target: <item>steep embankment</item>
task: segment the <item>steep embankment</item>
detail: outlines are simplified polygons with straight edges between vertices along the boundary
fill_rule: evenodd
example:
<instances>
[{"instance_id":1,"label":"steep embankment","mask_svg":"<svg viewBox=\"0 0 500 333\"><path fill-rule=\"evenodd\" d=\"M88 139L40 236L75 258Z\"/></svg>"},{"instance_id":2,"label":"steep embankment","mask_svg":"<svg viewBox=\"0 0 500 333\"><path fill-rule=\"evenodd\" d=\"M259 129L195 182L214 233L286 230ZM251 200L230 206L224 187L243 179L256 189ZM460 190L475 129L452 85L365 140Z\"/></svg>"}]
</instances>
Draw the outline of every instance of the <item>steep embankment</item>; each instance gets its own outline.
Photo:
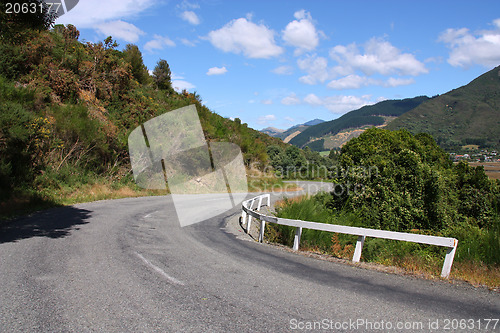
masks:
<instances>
[{"instance_id":1,"label":"steep embankment","mask_svg":"<svg viewBox=\"0 0 500 333\"><path fill-rule=\"evenodd\" d=\"M127 137L132 130L146 121L169 111L195 103L207 141L233 142L241 148L246 165L267 165L267 147L271 145L286 146L282 141L252 129L238 119L232 120L222 117L204 106L199 95L185 91L177 92L172 88L170 68L166 60L159 60L151 76L143 63L142 55L137 46L129 44L121 51L117 49L118 44L110 37L99 43L79 42L79 31L73 26L56 25L51 31L44 28L33 29L16 21L15 15L0 23L13 29L0 29L0 212L12 209L17 203L30 205L33 199L51 204L100 199L125 187L124 193L133 193L138 190L133 181L128 153Z\"/></svg>"}]
</instances>

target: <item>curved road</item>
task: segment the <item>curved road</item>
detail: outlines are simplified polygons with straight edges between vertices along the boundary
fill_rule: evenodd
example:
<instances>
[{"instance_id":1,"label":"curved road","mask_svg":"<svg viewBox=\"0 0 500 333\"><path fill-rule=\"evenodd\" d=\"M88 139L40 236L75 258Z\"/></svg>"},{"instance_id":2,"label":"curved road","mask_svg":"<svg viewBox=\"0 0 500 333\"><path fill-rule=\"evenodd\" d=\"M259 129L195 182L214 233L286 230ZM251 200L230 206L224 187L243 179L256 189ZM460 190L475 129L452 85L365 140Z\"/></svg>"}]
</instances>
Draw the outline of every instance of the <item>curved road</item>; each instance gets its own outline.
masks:
<instances>
[{"instance_id":1,"label":"curved road","mask_svg":"<svg viewBox=\"0 0 500 333\"><path fill-rule=\"evenodd\" d=\"M47 210L16 221L0 232L0 332L270 332L303 331L309 327L317 331L396 331L445 331L447 323L453 329L453 319L466 319L469 326L464 331L484 330L488 319L500 317L500 294L466 286L388 274L310 258L285 251L278 248L245 240L234 234L242 231L226 228L227 220L239 210L180 229L170 196L101 201ZM500 332L500 322L494 331ZM487 329L492 332L493 321Z\"/></svg>"}]
</instances>

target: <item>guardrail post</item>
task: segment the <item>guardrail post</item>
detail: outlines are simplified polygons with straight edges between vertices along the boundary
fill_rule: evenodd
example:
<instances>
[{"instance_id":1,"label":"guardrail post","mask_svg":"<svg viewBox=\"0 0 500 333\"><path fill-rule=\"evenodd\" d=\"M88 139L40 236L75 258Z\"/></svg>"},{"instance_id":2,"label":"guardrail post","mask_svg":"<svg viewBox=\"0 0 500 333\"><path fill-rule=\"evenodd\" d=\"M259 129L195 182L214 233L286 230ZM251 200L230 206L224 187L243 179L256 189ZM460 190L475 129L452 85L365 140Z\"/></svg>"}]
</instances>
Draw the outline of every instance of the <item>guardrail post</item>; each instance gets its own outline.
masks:
<instances>
[{"instance_id":1,"label":"guardrail post","mask_svg":"<svg viewBox=\"0 0 500 333\"><path fill-rule=\"evenodd\" d=\"M299 248L300 240L302 231L302 227L296 227L294 239L293 250L297 251Z\"/></svg>"},{"instance_id":2,"label":"guardrail post","mask_svg":"<svg viewBox=\"0 0 500 333\"><path fill-rule=\"evenodd\" d=\"M247 215L245 211L243 210L242 209L241 221L242 225L246 223L246 219Z\"/></svg>"},{"instance_id":3,"label":"guardrail post","mask_svg":"<svg viewBox=\"0 0 500 333\"><path fill-rule=\"evenodd\" d=\"M267 199L267 206L270 207L271 205L271 200L270 202L271 198L270 200L270 194L268 194L266 195Z\"/></svg>"},{"instance_id":4,"label":"guardrail post","mask_svg":"<svg viewBox=\"0 0 500 333\"><path fill-rule=\"evenodd\" d=\"M257 209L257 211L260 211L261 206L263 197L261 195L259 198Z\"/></svg>"},{"instance_id":5,"label":"guardrail post","mask_svg":"<svg viewBox=\"0 0 500 333\"><path fill-rule=\"evenodd\" d=\"M359 262L360 260L362 250L366 236L358 236L358 239L356 245L355 250L352 261L355 262Z\"/></svg>"},{"instance_id":6,"label":"guardrail post","mask_svg":"<svg viewBox=\"0 0 500 333\"><path fill-rule=\"evenodd\" d=\"M450 274L457 246L457 241L455 241L454 247L448 248L447 251L441 274L441 277L446 278L448 278Z\"/></svg>"},{"instance_id":7,"label":"guardrail post","mask_svg":"<svg viewBox=\"0 0 500 333\"><path fill-rule=\"evenodd\" d=\"M259 242L261 242L262 244L264 235L265 229L265 222L263 219L261 222L259 237Z\"/></svg>"},{"instance_id":8,"label":"guardrail post","mask_svg":"<svg viewBox=\"0 0 500 333\"><path fill-rule=\"evenodd\" d=\"M251 223L252 221L252 217L249 213L248 215L248 219L246 225L246 233L248 234L250 231ZM253 204L255 200L252 200L248 208L249 209L251 210L253 206Z\"/></svg>"}]
</instances>

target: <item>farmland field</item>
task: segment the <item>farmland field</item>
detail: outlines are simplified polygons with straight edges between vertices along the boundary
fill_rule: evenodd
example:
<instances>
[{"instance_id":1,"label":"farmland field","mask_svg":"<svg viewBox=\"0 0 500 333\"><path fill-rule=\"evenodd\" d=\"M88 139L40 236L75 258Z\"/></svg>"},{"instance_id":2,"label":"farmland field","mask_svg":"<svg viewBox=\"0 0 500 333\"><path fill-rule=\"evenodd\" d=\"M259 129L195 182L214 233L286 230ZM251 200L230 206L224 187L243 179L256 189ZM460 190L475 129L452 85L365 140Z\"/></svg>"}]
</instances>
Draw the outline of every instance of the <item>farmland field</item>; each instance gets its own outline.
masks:
<instances>
[{"instance_id":1,"label":"farmland field","mask_svg":"<svg viewBox=\"0 0 500 333\"><path fill-rule=\"evenodd\" d=\"M469 165L474 167L482 165L484 168L486 173L490 179L495 179L500 180L500 163L498 162L476 162L472 163L469 163Z\"/></svg>"}]
</instances>

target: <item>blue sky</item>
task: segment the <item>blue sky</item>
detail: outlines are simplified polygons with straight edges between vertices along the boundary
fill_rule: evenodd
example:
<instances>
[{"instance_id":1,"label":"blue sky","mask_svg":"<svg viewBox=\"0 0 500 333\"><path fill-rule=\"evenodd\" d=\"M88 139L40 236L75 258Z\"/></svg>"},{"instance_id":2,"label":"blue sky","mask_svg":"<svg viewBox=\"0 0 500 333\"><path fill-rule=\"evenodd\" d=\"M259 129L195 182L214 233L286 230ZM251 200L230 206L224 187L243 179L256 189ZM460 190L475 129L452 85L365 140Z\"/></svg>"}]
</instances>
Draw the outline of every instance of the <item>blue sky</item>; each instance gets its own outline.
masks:
<instances>
[{"instance_id":1,"label":"blue sky","mask_svg":"<svg viewBox=\"0 0 500 333\"><path fill-rule=\"evenodd\" d=\"M500 1L392 1L260 0L248 1L202 0L198 1L118 0L81 0L73 10L59 19L56 23L73 24L81 31L80 40L97 42L110 35L124 48L127 43L137 44L141 49L146 67L152 70L159 59L167 60L173 74L173 87L196 91L211 110L225 117L239 118L257 130L270 126L284 128L316 118L331 120L351 110L386 99L396 99L425 95L441 94L468 83L476 77L500 64Z\"/></svg>"}]
</instances>

